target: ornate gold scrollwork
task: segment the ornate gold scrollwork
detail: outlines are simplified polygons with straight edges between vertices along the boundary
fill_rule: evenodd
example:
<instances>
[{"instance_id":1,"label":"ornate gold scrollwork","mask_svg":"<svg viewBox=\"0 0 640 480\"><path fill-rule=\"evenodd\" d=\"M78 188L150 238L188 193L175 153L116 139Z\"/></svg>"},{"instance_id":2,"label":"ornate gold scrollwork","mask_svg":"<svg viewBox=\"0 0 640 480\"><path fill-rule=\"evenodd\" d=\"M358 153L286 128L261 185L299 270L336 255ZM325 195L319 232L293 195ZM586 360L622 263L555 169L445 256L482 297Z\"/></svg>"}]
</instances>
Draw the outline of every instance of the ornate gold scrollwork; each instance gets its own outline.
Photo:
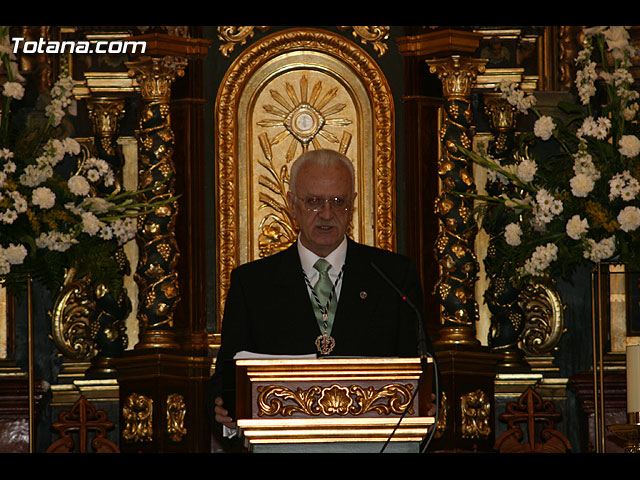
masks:
<instances>
[{"instance_id":1,"label":"ornate gold scrollwork","mask_svg":"<svg viewBox=\"0 0 640 480\"><path fill-rule=\"evenodd\" d=\"M95 306L95 298L89 278L75 278L76 269L72 268L67 271L62 289L56 298L51 315L53 340L60 353L65 357L72 360L84 361L93 358L98 352L93 333L95 327L91 321L91 316Z\"/></svg>"},{"instance_id":2,"label":"ornate gold scrollwork","mask_svg":"<svg viewBox=\"0 0 640 480\"><path fill-rule=\"evenodd\" d=\"M338 26L338 29L345 30L349 28L353 29L352 35L356 38L360 38L363 44L371 43L375 51L378 52L378 56L382 56L388 51L388 46L383 42L388 39L390 27L388 26Z\"/></svg>"},{"instance_id":3,"label":"ornate gold scrollwork","mask_svg":"<svg viewBox=\"0 0 640 480\"><path fill-rule=\"evenodd\" d=\"M242 45L246 43L247 39L253 37L256 29L261 32L265 32L271 27L267 26L218 26L218 36L221 41L225 42L219 48L222 53L225 57L229 56L230 52L234 49L236 45Z\"/></svg>"},{"instance_id":4,"label":"ornate gold scrollwork","mask_svg":"<svg viewBox=\"0 0 640 480\"><path fill-rule=\"evenodd\" d=\"M112 156L116 155L115 149L118 144L112 140L119 132L119 121L123 118L125 111L124 106L125 104L124 99L113 98L96 97L87 100L86 105L97 138L100 142L103 150Z\"/></svg>"},{"instance_id":5,"label":"ornate gold scrollwork","mask_svg":"<svg viewBox=\"0 0 640 480\"><path fill-rule=\"evenodd\" d=\"M491 432L491 427L489 423L491 406L485 394L481 389L466 394L461 397L461 416L462 438L487 438Z\"/></svg>"},{"instance_id":6,"label":"ornate gold scrollwork","mask_svg":"<svg viewBox=\"0 0 640 480\"><path fill-rule=\"evenodd\" d=\"M132 393L126 400L122 410L123 417L125 424L122 433L122 437L125 441L132 442L147 442L152 440L153 430L152 418L153 408L153 399L140 394Z\"/></svg>"},{"instance_id":7,"label":"ornate gold scrollwork","mask_svg":"<svg viewBox=\"0 0 640 480\"><path fill-rule=\"evenodd\" d=\"M265 32L269 30L270 26L218 26L218 37L223 43L219 48L224 56L227 58L236 45L244 45L249 38L252 38L256 31ZM387 52L388 47L384 42L388 39L390 26L338 26L339 30L353 29L352 35L356 38L360 38L362 44L371 43L374 49L381 57Z\"/></svg>"},{"instance_id":8,"label":"ornate gold scrollwork","mask_svg":"<svg viewBox=\"0 0 640 480\"><path fill-rule=\"evenodd\" d=\"M184 398L181 394L173 393L167 397L166 406L166 412L167 432L172 442L180 442L187 433L187 429L184 425L184 421L186 414L186 406Z\"/></svg>"},{"instance_id":9,"label":"ornate gold scrollwork","mask_svg":"<svg viewBox=\"0 0 640 480\"><path fill-rule=\"evenodd\" d=\"M406 385L392 384L377 390L372 387L363 388L358 386L351 387L352 392L355 394L359 408L352 408L351 413L358 415L373 411L381 415L400 414L404 411L409 404L411 397L411 392L413 389L413 385ZM388 399L388 405L377 403L383 399ZM414 410L412 406L407 410L407 414L413 414Z\"/></svg>"},{"instance_id":10,"label":"ornate gold scrollwork","mask_svg":"<svg viewBox=\"0 0 640 480\"><path fill-rule=\"evenodd\" d=\"M174 57L150 57L134 62L130 62L126 65L129 67L129 75L134 77L143 99L148 102L152 101L161 103L165 105L164 109L168 110L168 104L171 94L171 86L177 76L183 76L186 63L182 61L175 61ZM148 108L142 119L150 115Z\"/></svg>"},{"instance_id":11,"label":"ornate gold scrollwork","mask_svg":"<svg viewBox=\"0 0 640 480\"><path fill-rule=\"evenodd\" d=\"M529 283L524 286L520 296L520 301L526 318L524 330L518 343L519 348L527 355L538 356L550 353L557 345L564 331L564 308L558 293L556 290L546 285Z\"/></svg>"},{"instance_id":12,"label":"ornate gold scrollwork","mask_svg":"<svg viewBox=\"0 0 640 480\"><path fill-rule=\"evenodd\" d=\"M259 386L257 400L259 416L291 416L297 413L311 416L354 415L362 415L372 412L382 415L389 415L402 414L411 401L412 385L389 384L377 389L371 386L365 387L354 385L348 388L343 386L335 385L328 387L313 386L307 389L298 388L294 391L288 388L280 386ZM414 411L411 406L407 412L411 415Z\"/></svg>"},{"instance_id":13,"label":"ornate gold scrollwork","mask_svg":"<svg viewBox=\"0 0 640 480\"><path fill-rule=\"evenodd\" d=\"M430 69L431 73L436 73L442 82L443 88L443 94L445 98L465 101L470 99L471 89L478 74L485 71L486 60L471 58L457 55L453 55L445 59L429 60ZM467 114L467 120L470 120L470 110ZM453 117L457 116L457 112L452 112ZM455 104L454 108L459 108Z\"/></svg>"}]
</instances>

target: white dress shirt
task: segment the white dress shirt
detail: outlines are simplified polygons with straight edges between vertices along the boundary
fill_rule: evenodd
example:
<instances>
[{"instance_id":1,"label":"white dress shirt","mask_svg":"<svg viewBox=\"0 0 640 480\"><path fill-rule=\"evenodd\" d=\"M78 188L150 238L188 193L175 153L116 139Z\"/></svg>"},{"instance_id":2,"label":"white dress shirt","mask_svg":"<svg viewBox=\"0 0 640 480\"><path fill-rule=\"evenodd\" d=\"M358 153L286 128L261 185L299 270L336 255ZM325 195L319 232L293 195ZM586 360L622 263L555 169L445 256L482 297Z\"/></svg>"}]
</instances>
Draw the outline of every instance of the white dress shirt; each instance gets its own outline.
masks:
<instances>
[{"instance_id":1,"label":"white dress shirt","mask_svg":"<svg viewBox=\"0 0 640 480\"><path fill-rule=\"evenodd\" d=\"M347 238L345 237L338 247L331 252L327 257L320 257L305 247L299 239L297 242L297 247L302 267L307 276L312 287L317 281L319 273L313 266L319 258L324 258L332 265L328 273L331 280L335 285L335 290L336 298L339 298L340 291L342 283L342 276L336 285L335 283L342 269L345 262L347 249ZM307 287L311 295L309 285Z\"/></svg>"}]
</instances>

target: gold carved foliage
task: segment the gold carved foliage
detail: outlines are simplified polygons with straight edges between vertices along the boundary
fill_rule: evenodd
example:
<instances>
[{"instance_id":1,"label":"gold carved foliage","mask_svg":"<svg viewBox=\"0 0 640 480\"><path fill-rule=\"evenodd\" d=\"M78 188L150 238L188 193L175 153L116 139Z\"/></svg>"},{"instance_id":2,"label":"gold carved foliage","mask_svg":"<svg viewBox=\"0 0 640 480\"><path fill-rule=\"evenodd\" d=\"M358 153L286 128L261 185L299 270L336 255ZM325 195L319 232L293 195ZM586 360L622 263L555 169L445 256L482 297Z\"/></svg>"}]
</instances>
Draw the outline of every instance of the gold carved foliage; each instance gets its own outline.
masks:
<instances>
[{"instance_id":1,"label":"gold carved foliage","mask_svg":"<svg viewBox=\"0 0 640 480\"><path fill-rule=\"evenodd\" d=\"M122 432L122 437L125 441L132 442L148 442L152 440L153 430L153 399L140 394L133 393L126 398L122 409L123 419L125 424Z\"/></svg>"},{"instance_id":2,"label":"gold carved foliage","mask_svg":"<svg viewBox=\"0 0 640 480\"><path fill-rule=\"evenodd\" d=\"M557 346L564 331L564 307L556 289L546 285L535 283L527 283L524 287L518 300L524 312L524 328L517 345L526 355L535 356L550 354Z\"/></svg>"},{"instance_id":3,"label":"gold carved foliage","mask_svg":"<svg viewBox=\"0 0 640 480\"><path fill-rule=\"evenodd\" d=\"M312 416L330 416L363 415L369 413L376 413L380 415L395 415L402 414L411 402L413 385L389 384L379 388L354 385L348 387L337 385L332 385L328 387L312 386L306 389L299 388L294 391L284 386L262 386L258 387L257 403L259 416L291 416L295 414L302 414ZM413 415L414 411L410 406L408 413Z\"/></svg>"},{"instance_id":4,"label":"gold carved foliage","mask_svg":"<svg viewBox=\"0 0 640 480\"><path fill-rule=\"evenodd\" d=\"M125 111L125 104L124 99L118 98L100 98L88 99L86 103L88 113L92 122L94 133L103 150L112 157L116 155L115 147L116 145L115 139L119 132L119 122L124 117Z\"/></svg>"},{"instance_id":5,"label":"gold carved foliage","mask_svg":"<svg viewBox=\"0 0 640 480\"><path fill-rule=\"evenodd\" d=\"M270 26L218 26L218 38L222 43L219 48L224 56L228 57L233 49L238 45L244 45L248 40L254 36L256 30L261 32L265 32L269 30ZM385 42L389 36L390 26L338 26L338 29L343 31L352 28L352 34L355 38L359 38L363 44L371 43L375 51L381 56L385 54L388 48Z\"/></svg>"},{"instance_id":6,"label":"gold carved foliage","mask_svg":"<svg viewBox=\"0 0 640 480\"><path fill-rule=\"evenodd\" d=\"M446 432L447 428L449 408L449 403L447 397L446 392L441 392L440 399L440 404L438 407L438 422L436 426L435 438L439 438L443 437Z\"/></svg>"},{"instance_id":7,"label":"gold carved foliage","mask_svg":"<svg viewBox=\"0 0 640 480\"><path fill-rule=\"evenodd\" d=\"M489 400L486 395L481 389L466 394L461 397L461 418L462 438L473 439L482 438L486 438L491 434L490 416L491 406Z\"/></svg>"},{"instance_id":8,"label":"gold carved foliage","mask_svg":"<svg viewBox=\"0 0 640 480\"><path fill-rule=\"evenodd\" d=\"M175 171L172 158L174 138L170 120L170 102L171 86L176 77L184 74L184 64L172 58L153 58L127 63L131 76L135 77L143 101L137 134L139 146L139 187L146 190L142 200L167 202L162 208L138 217L138 229L139 263L134 277L139 287L139 303L138 318L142 332L140 343L158 345L158 340L153 338L154 333L172 326L175 308L180 299L178 277L176 267L180 254L175 237L175 228L178 206L177 201L171 201L174 194Z\"/></svg>"},{"instance_id":9,"label":"gold carved foliage","mask_svg":"<svg viewBox=\"0 0 640 480\"><path fill-rule=\"evenodd\" d=\"M136 393L132 393L125 401L122 412L125 425L122 434L122 438L128 442L148 442L152 441L153 433L153 399L144 395ZM186 413L186 404L183 395L176 393L172 393L167 396L166 403L166 429L170 440L177 443L181 441L188 432L184 424Z\"/></svg>"},{"instance_id":10,"label":"gold carved foliage","mask_svg":"<svg viewBox=\"0 0 640 480\"><path fill-rule=\"evenodd\" d=\"M474 297L474 284L478 267L474 249L474 238L477 227L473 225L473 202L462 197L456 192L473 192L475 188L472 167L467 160L458 153L458 145L469 148L471 141L471 129L472 113L470 99L472 87L478 73L484 72L486 60L453 55L442 59L426 60L431 72L436 74L442 83L445 100L440 138L444 155L439 159L438 169L442 190L436 202L436 212L440 220L440 229L436 246L437 259L440 273L436 288L443 307L441 317L445 326L456 326L463 325L468 327L469 342L472 340L473 321L477 318L478 307ZM445 335L443 341L454 341Z\"/></svg>"},{"instance_id":11,"label":"gold carved foliage","mask_svg":"<svg viewBox=\"0 0 640 480\"><path fill-rule=\"evenodd\" d=\"M237 45L244 45L248 39L253 37L256 29L261 32L265 32L271 27L267 26L218 26L218 38L223 42L219 48L222 53L225 57L228 57L235 47Z\"/></svg>"},{"instance_id":12,"label":"gold carved foliage","mask_svg":"<svg viewBox=\"0 0 640 480\"><path fill-rule=\"evenodd\" d=\"M65 276L64 284L55 300L51 315L52 329L52 338L57 348L63 356L70 359L86 361L94 357L98 352L97 346L93 339L99 327L90 319L96 306L95 298L90 279L86 277L77 278L75 269L68 270Z\"/></svg>"},{"instance_id":13,"label":"gold carved foliage","mask_svg":"<svg viewBox=\"0 0 640 480\"><path fill-rule=\"evenodd\" d=\"M388 47L385 42L389 36L390 26L352 26L352 35L356 38L360 38L362 44L371 43L374 49L378 54L379 56L383 56L387 51ZM338 29L343 30L347 30L349 26L339 26Z\"/></svg>"},{"instance_id":14,"label":"gold carved foliage","mask_svg":"<svg viewBox=\"0 0 640 480\"><path fill-rule=\"evenodd\" d=\"M184 425L184 421L186 414L186 404L182 395L176 393L172 393L167 397L166 406L166 412L167 432L172 442L180 442L187 433L187 429Z\"/></svg>"}]
</instances>

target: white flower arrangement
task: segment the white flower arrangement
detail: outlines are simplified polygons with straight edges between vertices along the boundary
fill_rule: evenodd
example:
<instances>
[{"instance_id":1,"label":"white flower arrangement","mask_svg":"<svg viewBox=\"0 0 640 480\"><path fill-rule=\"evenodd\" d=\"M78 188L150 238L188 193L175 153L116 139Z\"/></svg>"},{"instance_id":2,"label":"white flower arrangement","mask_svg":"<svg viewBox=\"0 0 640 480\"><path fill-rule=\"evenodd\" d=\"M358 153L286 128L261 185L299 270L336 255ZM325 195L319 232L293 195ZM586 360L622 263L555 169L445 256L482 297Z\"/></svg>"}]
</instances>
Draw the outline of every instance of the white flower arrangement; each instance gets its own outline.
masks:
<instances>
[{"instance_id":1,"label":"white flower arrangement","mask_svg":"<svg viewBox=\"0 0 640 480\"><path fill-rule=\"evenodd\" d=\"M557 275L568 277L578 265L587 260L593 262L613 261L626 263L635 269L640 268L640 165L639 93L632 88L634 80L630 72L631 58L637 53L630 43L627 28L614 26L585 28L585 43L576 58L575 103L560 103L557 108L565 114L561 116L542 115L537 111L535 97L520 90L516 85L503 82L500 86L500 93L514 108L523 113L533 112L536 116L531 132L521 136L521 150L505 166L493 158L457 147L472 160L488 169L488 183L500 181L501 195L476 195L480 223L496 237L500 258L510 259L514 266L512 278L517 279L533 276L539 281ZM594 101L594 95L604 90L608 100L604 107ZM534 147L547 145L543 154ZM498 219L503 233L495 232Z\"/></svg>"},{"instance_id":2,"label":"white flower arrangement","mask_svg":"<svg viewBox=\"0 0 640 480\"><path fill-rule=\"evenodd\" d=\"M0 68L4 67L5 82L0 88L5 97L0 115L0 259L0 279L11 291L20 292L24 287L24 279L28 276L42 280L53 292L61 286L66 268L75 267L80 275L90 273L94 282L106 284L117 295L123 278L114 254L115 250L135 237L137 230L137 217L149 213L162 204L174 201L174 197L152 205L137 200L141 191L114 191L115 173L106 161L98 158L83 158L80 145L74 138L57 136L58 127L66 115L75 115L74 80L64 75L52 86L50 93L51 100L43 110L47 123L40 136L25 132L23 126L12 122L12 108L23 96L25 79L19 74L8 38L8 27L0 27Z\"/></svg>"}]
</instances>

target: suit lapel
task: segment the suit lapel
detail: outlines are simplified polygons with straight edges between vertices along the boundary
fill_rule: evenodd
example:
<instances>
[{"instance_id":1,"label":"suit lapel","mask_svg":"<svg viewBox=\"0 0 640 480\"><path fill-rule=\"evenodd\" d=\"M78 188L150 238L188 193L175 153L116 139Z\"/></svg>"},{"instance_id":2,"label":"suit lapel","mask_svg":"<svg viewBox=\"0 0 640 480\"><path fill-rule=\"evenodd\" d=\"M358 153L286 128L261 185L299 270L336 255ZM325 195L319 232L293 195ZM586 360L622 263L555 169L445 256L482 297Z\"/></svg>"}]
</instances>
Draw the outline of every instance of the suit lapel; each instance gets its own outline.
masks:
<instances>
[{"instance_id":1,"label":"suit lapel","mask_svg":"<svg viewBox=\"0 0 640 480\"><path fill-rule=\"evenodd\" d=\"M358 244L349 239L343 280L338 307L336 313L333 332L336 336L352 330L356 325L355 318L367 318L375 309L380 296L376 294L377 290L374 271L369 264L369 258Z\"/></svg>"},{"instance_id":2,"label":"suit lapel","mask_svg":"<svg viewBox=\"0 0 640 480\"><path fill-rule=\"evenodd\" d=\"M313 333L317 334L317 325L313 309L304 279L304 276L298 253L296 244L295 243L281 254L281 260L276 268L274 283L276 287L276 294L274 298L282 298L283 292L286 300L282 302L282 318L285 322L289 322L298 329L313 330Z\"/></svg>"}]
</instances>

